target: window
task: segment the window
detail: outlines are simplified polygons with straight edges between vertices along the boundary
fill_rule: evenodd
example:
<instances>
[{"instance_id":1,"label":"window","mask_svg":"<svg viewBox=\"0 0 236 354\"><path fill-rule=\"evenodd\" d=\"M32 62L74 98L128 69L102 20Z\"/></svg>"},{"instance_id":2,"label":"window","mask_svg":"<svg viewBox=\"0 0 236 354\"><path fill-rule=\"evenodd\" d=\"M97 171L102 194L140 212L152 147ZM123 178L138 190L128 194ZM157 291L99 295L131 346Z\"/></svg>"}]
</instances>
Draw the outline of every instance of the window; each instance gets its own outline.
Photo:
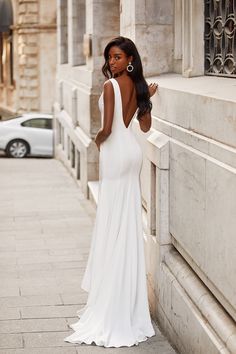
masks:
<instances>
[{"instance_id":1,"label":"window","mask_svg":"<svg viewBox=\"0 0 236 354\"><path fill-rule=\"evenodd\" d=\"M73 7L70 10L73 15L69 24L70 37L69 42L70 57L71 63L73 66L78 65L82 65L86 63L86 59L84 55L83 54L83 37L86 30L85 27L85 16L86 18L85 10L86 6L85 4L85 0L73 0L68 4Z\"/></svg>"},{"instance_id":2,"label":"window","mask_svg":"<svg viewBox=\"0 0 236 354\"><path fill-rule=\"evenodd\" d=\"M8 38L8 54L9 72L8 79L9 77L9 83L10 85L14 85L14 71L13 62L14 58L13 54L13 34L11 30L9 37Z\"/></svg>"},{"instance_id":3,"label":"window","mask_svg":"<svg viewBox=\"0 0 236 354\"><path fill-rule=\"evenodd\" d=\"M21 123L22 126L27 127L35 128L46 129L52 129L52 119L42 118L33 118L35 119L31 119L24 121L26 122Z\"/></svg>"},{"instance_id":4,"label":"window","mask_svg":"<svg viewBox=\"0 0 236 354\"><path fill-rule=\"evenodd\" d=\"M236 0L205 0L205 74L210 75L219 76L236 77Z\"/></svg>"},{"instance_id":5,"label":"window","mask_svg":"<svg viewBox=\"0 0 236 354\"><path fill-rule=\"evenodd\" d=\"M67 0L60 0L59 27L60 48L60 62L61 64L68 63L68 5Z\"/></svg>"},{"instance_id":6,"label":"window","mask_svg":"<svg viewBox=\"0 0 236 354\"><path fill-rule=\"evenodd\" d=\"M1 9L0 14L0 83L6 82L7 85L14 85L13 74L13 33L11 27L13 24L13 13L12 4L11 0L0 0Z\"/></svg>"},{"instance_id":7,"label":"window","mask_svg":"<svg viewBox=\"0 0 236 354\"><path fill-rule=\"evenodd\" d=\"M14 85L13 68L13 62L14 58L13 51L13 42L12 31L8 32L4 33L0 32L0 83L5 83L8 85Z\"/></svg>"}]
</instances>

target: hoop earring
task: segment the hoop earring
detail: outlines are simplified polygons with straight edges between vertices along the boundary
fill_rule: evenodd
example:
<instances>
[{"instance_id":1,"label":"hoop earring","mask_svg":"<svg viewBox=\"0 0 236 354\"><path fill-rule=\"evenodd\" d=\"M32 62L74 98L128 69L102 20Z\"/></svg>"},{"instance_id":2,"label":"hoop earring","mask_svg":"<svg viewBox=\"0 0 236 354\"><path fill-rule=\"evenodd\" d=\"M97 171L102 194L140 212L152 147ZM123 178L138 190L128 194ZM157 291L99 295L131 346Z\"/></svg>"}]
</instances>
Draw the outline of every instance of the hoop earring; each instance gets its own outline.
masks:
<instances>
[{"instance_id":1,"label":"hoop earring","mask_svg":"<svg viewBox=\"0 0 236 354\"><path fill-rule=\"evenodd\" d=\"M127 67L127 71L130 72L132 72L134 69L133 65L132 65L130 61Z\"/></svg>"}]
</instances>

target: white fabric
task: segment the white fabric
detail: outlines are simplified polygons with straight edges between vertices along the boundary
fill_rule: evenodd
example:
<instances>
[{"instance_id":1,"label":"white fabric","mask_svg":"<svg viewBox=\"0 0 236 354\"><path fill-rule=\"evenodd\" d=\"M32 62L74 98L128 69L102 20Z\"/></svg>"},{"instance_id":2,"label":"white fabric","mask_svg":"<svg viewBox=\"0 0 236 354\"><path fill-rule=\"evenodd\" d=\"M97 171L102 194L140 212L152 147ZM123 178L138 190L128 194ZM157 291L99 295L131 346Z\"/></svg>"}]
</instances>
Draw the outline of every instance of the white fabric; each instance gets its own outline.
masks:
<instances>
[{"instance_id":1,"label":"white fabric","mask_svg":"<svg viewBox=\"0 0 236 354\"><path fill-rule=\"evenodd\" d=\"M147 293L141 208L140 173L143 157L141 148L131 128L135 113L128 128L125 127L122 115L122 104L119 83L114 79L110 79L113 85L115 96L115 104L111 135L100 145L99 187L98 203L89 256L81 287L89 293L86 306L76 314L80 317L79 321L70 326L75 332L63 340L73 343L85 343L90 344L94 341L98 346L111 347L131 346L143 341L155 334L150 317ZM101 95L99 101L99 107L103 118L103 100Z\"/></svg>"}]
</instances>

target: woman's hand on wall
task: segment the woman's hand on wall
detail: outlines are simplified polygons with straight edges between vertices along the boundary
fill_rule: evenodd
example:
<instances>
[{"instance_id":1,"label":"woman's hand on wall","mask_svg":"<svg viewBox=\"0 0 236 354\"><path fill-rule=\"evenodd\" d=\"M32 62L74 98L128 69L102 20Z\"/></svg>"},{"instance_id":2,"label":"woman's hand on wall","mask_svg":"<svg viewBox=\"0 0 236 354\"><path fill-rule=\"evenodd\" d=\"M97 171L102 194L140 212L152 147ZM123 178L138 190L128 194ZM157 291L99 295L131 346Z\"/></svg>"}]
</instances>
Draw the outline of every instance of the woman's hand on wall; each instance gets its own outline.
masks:
<instances>
[{"instance_id":1,"label":"woman's hand on wall","mask_svg":"<svg viewBox=\"0 0 236 354\"><path fill-rule=\"evenodd\" d=\"M155 94L158 88L158 84L156 83L151 83L151 85L150 83L148 87L149 89L149 93L151 98L154 94Z\"/></svg>"}]
</instances>

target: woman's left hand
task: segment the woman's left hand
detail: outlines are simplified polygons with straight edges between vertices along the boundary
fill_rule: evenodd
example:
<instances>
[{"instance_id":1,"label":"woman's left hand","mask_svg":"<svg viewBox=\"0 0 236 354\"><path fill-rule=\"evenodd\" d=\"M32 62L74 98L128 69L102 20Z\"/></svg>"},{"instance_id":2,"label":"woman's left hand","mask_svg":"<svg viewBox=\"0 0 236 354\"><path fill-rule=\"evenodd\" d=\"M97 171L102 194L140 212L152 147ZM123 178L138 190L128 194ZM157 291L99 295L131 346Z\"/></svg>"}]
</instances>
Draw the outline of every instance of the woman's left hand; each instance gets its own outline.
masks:
<instances>
[{"instance_id":1,"label":"woman's left hand","mask_svg":"<svg viewBox=\"0 0 236 354\"><path fill-rule=\"evenodd\" d=\"M149 93L151 98L156 92L158 87L158 84L156 83L151 83L151 85L150 83L148 87L149 89Z\"/></svg>"}]
</instances>

